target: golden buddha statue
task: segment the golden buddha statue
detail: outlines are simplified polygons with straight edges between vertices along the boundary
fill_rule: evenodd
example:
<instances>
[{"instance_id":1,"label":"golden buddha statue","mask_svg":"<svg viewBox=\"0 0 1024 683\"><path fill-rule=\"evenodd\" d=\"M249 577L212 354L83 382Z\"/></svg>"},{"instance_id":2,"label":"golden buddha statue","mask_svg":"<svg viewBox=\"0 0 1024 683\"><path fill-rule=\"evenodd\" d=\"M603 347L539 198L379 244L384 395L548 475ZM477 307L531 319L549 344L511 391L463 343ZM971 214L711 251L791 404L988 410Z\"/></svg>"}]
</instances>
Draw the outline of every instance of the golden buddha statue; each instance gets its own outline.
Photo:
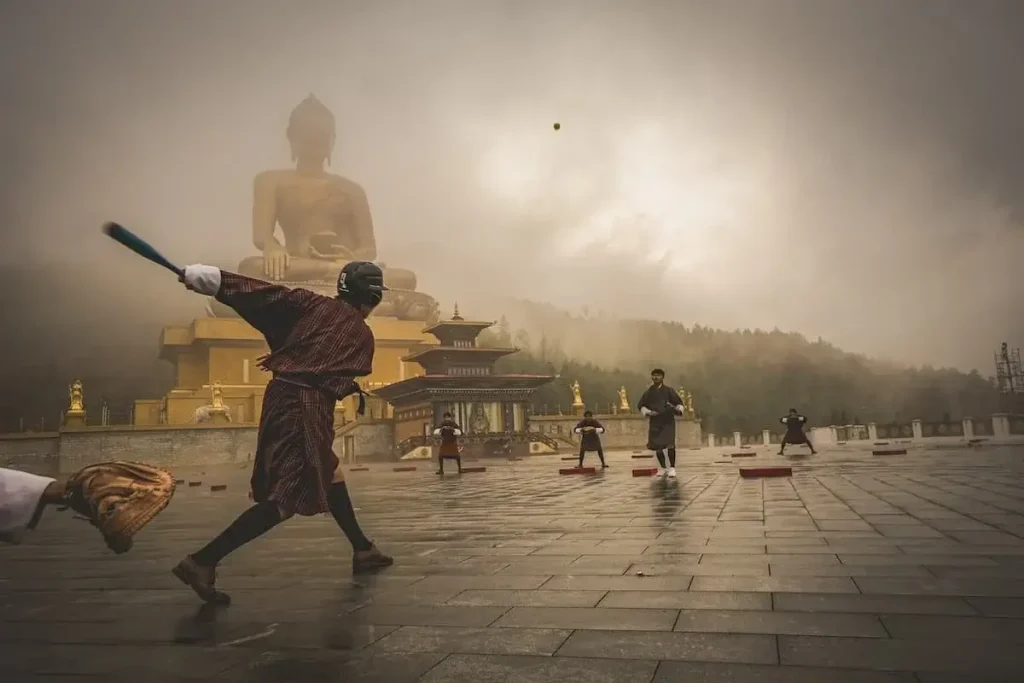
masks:
<instances>
[{"instance_id":1,"label":"golden buddha statue","mask_svg":"<svg viewBox=\"0 0 1024 683\"><path fill-rule=\"evenodd\" d=\"M245 258L238 267L238 272L248 276L315 290L330 295L335 294L338 272L350 260L377 261L377 251L369 204L364 189L354 181L327 171L335 141L335 118L329 109L311 94L292 111L286 131L295 168L260 172L255 178L253 202L253 243L262 255ZM416 275L410 271L386 267L380 262L386 283L390 290L374 314L417 320L436 319L436 302L427 295L416 292ZM231 310L213 300L210 311L217 316L233 316Z\"/></svg>"}]
</instances>

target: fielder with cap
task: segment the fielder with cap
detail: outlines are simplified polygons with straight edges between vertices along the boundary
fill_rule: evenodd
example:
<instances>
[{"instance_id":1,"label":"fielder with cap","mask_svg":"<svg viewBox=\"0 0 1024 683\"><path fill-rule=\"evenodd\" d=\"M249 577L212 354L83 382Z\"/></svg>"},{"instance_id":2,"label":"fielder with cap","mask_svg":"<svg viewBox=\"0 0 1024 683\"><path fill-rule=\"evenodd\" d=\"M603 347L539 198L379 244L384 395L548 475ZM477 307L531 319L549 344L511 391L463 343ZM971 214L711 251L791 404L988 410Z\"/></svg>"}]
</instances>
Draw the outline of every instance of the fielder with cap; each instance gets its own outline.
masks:
<instances>
[{"instance_id":1,"label":"fielder with cap","mask_svg":"<svg viewBox=\"0 0 1024 683\"><path fill-rule=\"evenodd\" d=\"M339 274L336 299L304 289L272 284L205 265L188 265L181 280L189 290L210 296L229 306L264 335L271 352L260 359L261 368L273 374L264 394L251 486L254 505L239 516L219 537L181 561L172 572L208 603L229 604L230 597L216 589L216 567L230 553L294 515L331 514L354 547L353 574L389 566L394 562L361 533L338 460L332 449L335 402L358 393L361 413L364 405L363 393L354 378L370 375L375 346L373 334L365 319L380 302L385 289L381 268L372 262L355 261L347 263Z\"/></svg>"}]
</instances>

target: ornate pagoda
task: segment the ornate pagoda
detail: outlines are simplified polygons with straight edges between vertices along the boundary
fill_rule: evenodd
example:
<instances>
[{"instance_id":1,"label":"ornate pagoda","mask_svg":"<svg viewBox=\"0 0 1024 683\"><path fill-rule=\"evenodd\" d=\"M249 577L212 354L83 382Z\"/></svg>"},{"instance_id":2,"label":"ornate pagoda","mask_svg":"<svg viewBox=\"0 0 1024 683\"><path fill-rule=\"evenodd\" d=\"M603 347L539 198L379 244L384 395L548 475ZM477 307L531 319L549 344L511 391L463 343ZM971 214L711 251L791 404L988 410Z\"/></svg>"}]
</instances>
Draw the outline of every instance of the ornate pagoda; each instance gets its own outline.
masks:
<instances>
[{"instance_id":1,"label":"ornate pagoda","mask_svg":"<svg viewBox=\"0 0 1024 683\"><path fill-rule=\"evenodd\" d=\"M387 401L392 406L397 454L401 458L415 449L437 445L431 432L441 422L444 412L450 412L463 429L462 444L466 455L526 454L536 435L529 432L530 398L538 388L555 378L548 375L498 374L493 367L499 358L515 353L519 349L482 347L478 343L478 335L496 323L466 320L459 316L457 304L452 318L429 326L423 331L436 337L439 343L416 351L402 358L403 362L412 362L422 366L424 374L399 381L374 390L372 394Z\"/></svg>"}]
</instances>

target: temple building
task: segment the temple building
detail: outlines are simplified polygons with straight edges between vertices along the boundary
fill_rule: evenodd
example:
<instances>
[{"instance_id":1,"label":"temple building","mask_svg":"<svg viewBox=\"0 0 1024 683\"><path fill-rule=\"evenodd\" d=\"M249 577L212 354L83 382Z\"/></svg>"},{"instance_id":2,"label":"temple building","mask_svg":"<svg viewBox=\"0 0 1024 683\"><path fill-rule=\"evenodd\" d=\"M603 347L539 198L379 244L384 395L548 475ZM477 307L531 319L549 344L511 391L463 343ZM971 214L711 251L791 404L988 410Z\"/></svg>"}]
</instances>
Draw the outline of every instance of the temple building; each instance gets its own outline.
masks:
<instances>
[{"instance_id":1,"label":"temple building","mask_svg":"<svg viewBox=\"0 0 1024 683\"><path fill-rule=\"evenodd\" d=\"M265 388L272 376L258 368L258 358L269 351L262 335L241 318L209 317L196 319L187 325L165 327L161 335L159 357L175 367L175 383L165 398L137 400L134 406L134 424L139 425L183 425L192 423L195 411L210 403L212 385L220 384L224 403L235 424L258 423ZM405 358L435 341L425 330L422 322L375 316L367 319L377 341L372 374L359 382L367 391L409 378L424 371L418 364ZM354 419L355 398L350 398L338 407L337 421L341 423ZM371 417L382 419L390 417L389 408L382 401L371 401L367 408Z\"/></svg>"},{"instance_id":2,"label":"temple building","mask_svg":"<svg viewBox=\"0 0 1024 683\"><path fill-rule=\"evenodd\" d=\"M464 430L462 443L468 454L525 453L536 436L529 432L530 398L539 387L554 379L546 375L500 374L493 367L499 358L515 353L519 349L482 347L478 343L479 333L493 326L493 322L468 321L459 316L457 306L453 318L430 325L423 331L436 337L439 343L412 352L400 360L419 365L420 370L401 380L376 389L373 394L387 401L393 409L394 441L398 457L405 455L414 449L433 445L432 430L449 411Z\"/></svg>"}]
</instances>

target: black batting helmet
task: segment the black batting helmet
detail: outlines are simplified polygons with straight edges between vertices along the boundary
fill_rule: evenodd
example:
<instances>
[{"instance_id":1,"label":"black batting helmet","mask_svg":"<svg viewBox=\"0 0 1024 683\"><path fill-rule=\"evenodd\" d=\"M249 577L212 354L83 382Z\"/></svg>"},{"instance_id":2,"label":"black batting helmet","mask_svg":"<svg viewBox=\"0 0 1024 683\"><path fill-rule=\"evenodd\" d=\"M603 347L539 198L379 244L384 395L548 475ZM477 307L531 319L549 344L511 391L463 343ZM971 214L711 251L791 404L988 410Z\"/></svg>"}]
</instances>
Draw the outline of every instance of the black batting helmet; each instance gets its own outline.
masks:
<instances>
[{"instance_id":1,"label":"black batting helmet","mask_svg":"<svg viewBox=\"0 0 1024 683\"><path fill-rule=\"evenodd\" d=\"M356 306L361 305L368 305L374 307L380 303L384 292L388 289L385 285L382 270L377 264L366 261L351 261L344 266L338 276L337 287L338 298Z\"/></svg>"}]
</instances>

